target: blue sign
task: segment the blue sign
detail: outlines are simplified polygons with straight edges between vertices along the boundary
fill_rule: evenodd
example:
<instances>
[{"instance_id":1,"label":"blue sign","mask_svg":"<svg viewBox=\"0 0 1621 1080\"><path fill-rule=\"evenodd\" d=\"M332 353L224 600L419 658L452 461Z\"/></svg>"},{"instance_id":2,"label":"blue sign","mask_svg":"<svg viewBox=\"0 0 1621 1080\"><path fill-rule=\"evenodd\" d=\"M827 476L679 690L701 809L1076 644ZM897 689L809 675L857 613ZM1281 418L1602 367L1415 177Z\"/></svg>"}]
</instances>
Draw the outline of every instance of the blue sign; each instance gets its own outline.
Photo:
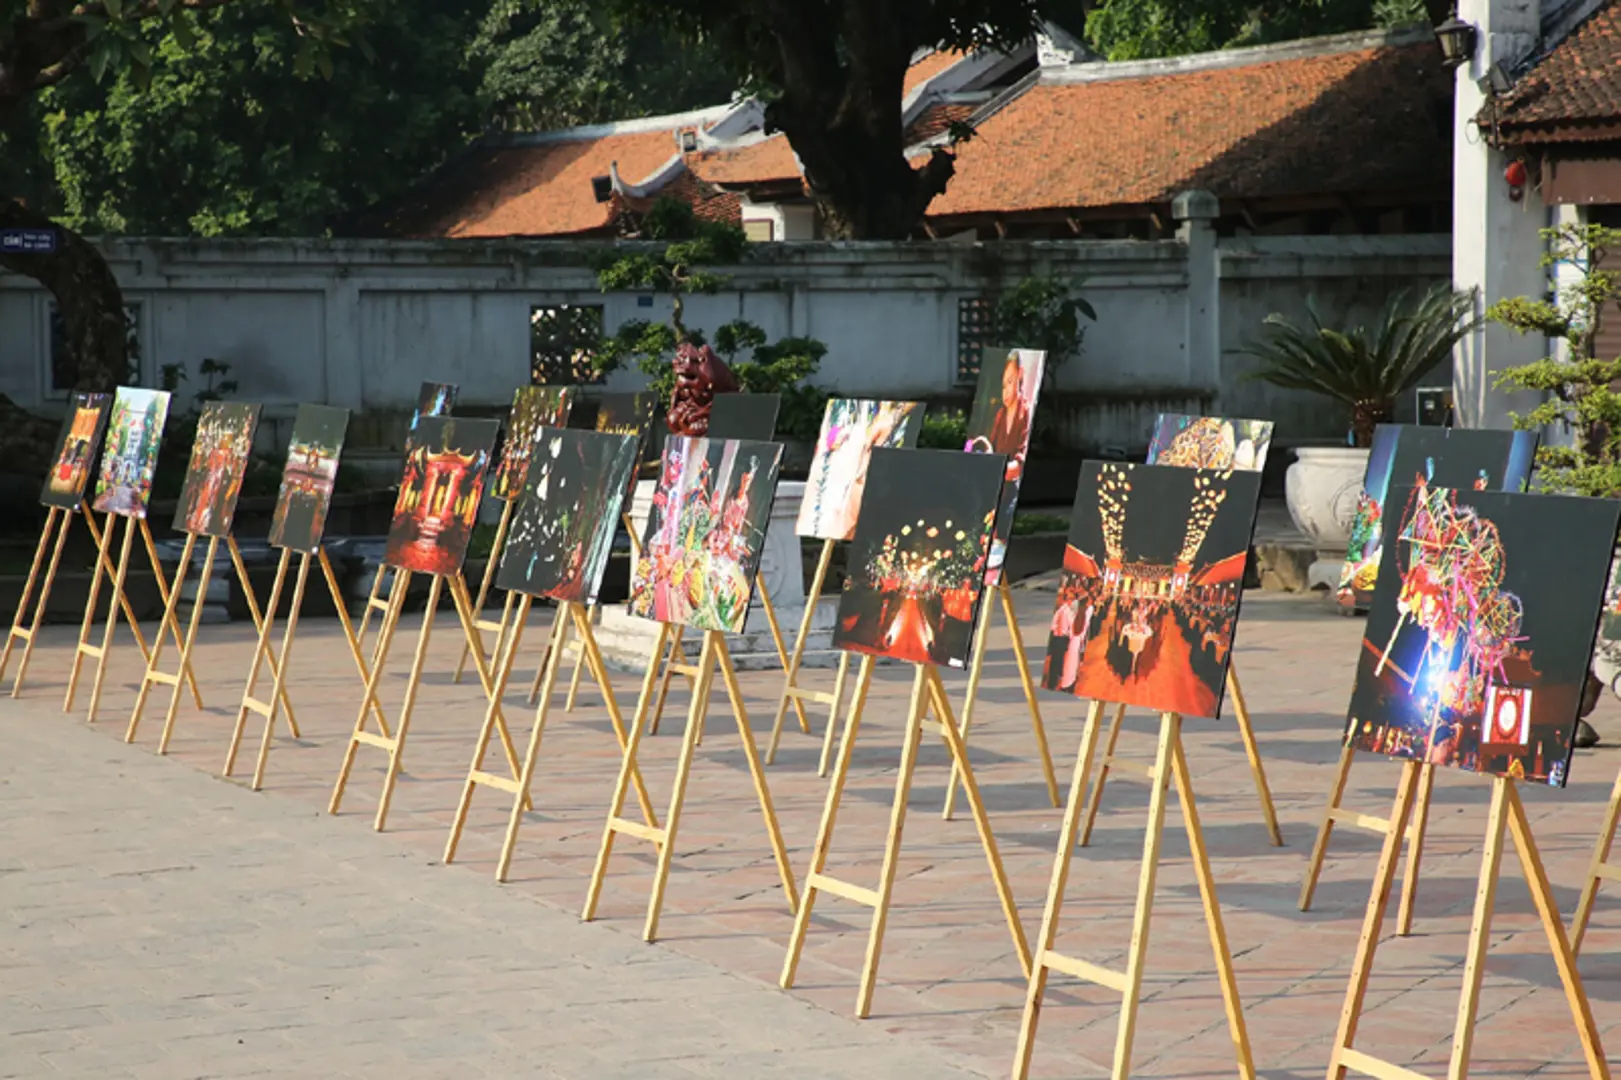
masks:
<instances>
[{"instance_id":1,"label":"blue sign","mask_svg":"<svg viewBox=\"0 0 1621 1080\"><path fill-rule=\"evenodd\" d=\"M17 228L0 230L0 252L8 254L50 254L57 250L57 230L48 228L42 229Z\"/></svg>"}]
</instances>

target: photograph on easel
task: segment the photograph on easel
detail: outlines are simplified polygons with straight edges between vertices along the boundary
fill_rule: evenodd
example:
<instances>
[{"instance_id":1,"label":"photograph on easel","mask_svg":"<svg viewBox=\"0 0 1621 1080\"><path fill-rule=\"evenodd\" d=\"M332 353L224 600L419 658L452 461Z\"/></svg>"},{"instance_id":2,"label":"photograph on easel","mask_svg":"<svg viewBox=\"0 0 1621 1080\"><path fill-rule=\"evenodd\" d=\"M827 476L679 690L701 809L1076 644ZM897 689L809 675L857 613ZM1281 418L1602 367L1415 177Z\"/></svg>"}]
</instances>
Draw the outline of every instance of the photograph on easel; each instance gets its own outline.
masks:
<instances>
[{"instance_id":1,"label":"photograph on easel","mask_svg":"<svg viewBox=\"0 0 1621 1080\"><path fill-rule=\"evenodd\" d=\"M632 436L637 439L636 468L628 482L622 510L628 512L633 495L637 476L648 453L648 445L653 431L655 414L659 402L658 395L652 392L604 394L600 400L594 428L597 432Z\"/></svg>"},{"instance_id":2,"label":"photograph on easel","mask_svg":"<svg viewBox=\"0 0 1621 1080\"><path fill-rule=\"evenodd\" d=\"M1193 416L1182 414L1159 414L1148 452L1146 464L1223 470L1262 471L1275 427L1272 421Z\"/></svg>"},{"instance_id":3,"label":"photograph on easel","mask_svg":"<svg viewBox=\"0 0 1621 1080\"><path fill-rule=\"evenodd\" d=\"M456 574L464 561L481 501L487 469L498 431L498 421L424 416L407 446L401 483L387 540L385 563L398 569L442 575Z\"/></svg>"},{"instance_id":4,"label":"photograph on easel","mask_svg":"<svg viewBox=\"0 0 1621 1080\"><path fill-rule=\"evenodd\" d=\"M967 456L955 451L927 451L878 448L872 451L865 494L848 558L847 573L832 640L835 647L917 663L966 668L970 658L976 613L986 588L986 571L994 525L1002 500L1006 463L999 454Z\"/></svg>"},{"instance_id":5,"label":"photograph on easel","mask_svg":"<svg viewBox=\"0 0 1621 1080\"><path fill-rule=\"evenodd\" d=\"M459 394L459 386L455 384L443 384L424 381L419 388L418 401L412 417L410 433L416 433L420 420L427 417L443 417L451 414Z\"/></svg>"},{"instance_id":6,"label":"photograph on easel","mask_svg":"<svg viewBox=\"0 0 1621 1080\"><path fill-rule=\"evenodd\" d=\"M1534 432L1426 427L1381 424L1376 429L1336 597L1341 607L1367 609L1372 601L1380 564L1385 496L1391 485L1408 485L1422 479L1424 483L1470 490L1524 492L1533 468L1540 435Z\"/></svg>"},{"instance_id":7,"label":"photograph on easel","mask_svg":"<svg viewBox=\"0 0 1621 1080\"><path fill-rule=\"evenodd\" d=\"M498 588L561 601L594 604L617 531L624 494L635 471L639 440L634 436L555 428L545 430L527 474L502 555L496 582Z\"/></svg>"},{"instance_id":8,"label":"photograph on easel","mask_svg":"<svg viewBox=\"0 0 1621 1080\"><path fill-rule=\"evenodd\" d=\"M298 407L269 535L270 545L313 554L320 546L337 476L339 462L350 414L347 409L305 404Z\"/></svg>"},{"instance_id":9,"label":"photograph on easel","mask_svg":"<svg viewBox=\"0 0 1621 1080\"><path fill-rule=\"evenodd\" d=\"M769 524L782 452L780 443L674 436L667 437L640 551L631 576L629 611L641 617L698 629L742 633Z\"/></svg>"},{"instance_id":10,"label":"photograph on easel","mask_svg":"<svg viewBox=\"0 0 1621 1080\"><path fill-rule=\"evenodd\" d=\"M248 468L261 407L256 404L210 402L205 404L199 418L190 460L173 525L174 530L222 538L230 532L238 497Z\"/></svg>"},{"instance_id":11,"label":"photograph on easel","mask_svg":"<svg viewBox=\"0 0 1621 1080\"><path fill-rule=\"evenodd\" d=\"M715 395L711 407L707 437L715 439L736 439L768 442L774 440L780 405L780 394L723 393Z\"/></svg>"},{"instance_id":12,"label":"photograph on easel","mask_svg":"<svg viewBox=\"0 0 1621 1080\"><path fill-rule=\"evenodd\" d=\"M1091 699L1210 719L1219 718L1262 479L1258 472L1087 462L1082 468L1041 680L1042 687Z\"/></svg>"},{"instance_id":13,"label":"photograph on easel","mask_svg":"<svg viewBox=\"0 0 1621 1080\"><path fill-rule=\"evenodd\" d=\"M834 540L852 539L866 483L871 455L875 448L899 448L915 446L922 424L924 409L922 403L834 398L828 401L813 456L795 531L800 536Z\"/></svg>"},{"instance_id":14,"label":"photograph on easel","mask_svg":"<svg viewBox=\"0 0 1621 1080\"><path fill-rule=\"evenodd\" d=\"M40 499L42 504L70 510L76 508L83 499L105 425L112 395L101 393L76 392L73 396L70 410L64 417L57 440L56 449Z\"/></svg>"},{"instance_id":15,"label":"photograph on easel","mask_svg":"<svg viewBox=\"0 0 1621 1080\"><path fill-rule=\"evenodd\" d=\"M499 464L490 483L490 496L497 499L515 498L523 490L525 477L541 428L566 428L574 398L573 387L530 386L517 388L503 435L503 444L498 454Z\"/></svg>"},{"instance_id":16,"label":"photograph on easel","mask_svg":"<svg viewBox=\"0 0 1621 1080\"><path fill-rule=\"evenodd\" d=\"M145 519L170 399L168 392L120 386L116 391L106 428L100 472L97 479L93 507L97 511Z\"/></svg>"},{"instance_id":17,"label":"photograph on easel","mask_svg":"<svg viewBox=\"0 0 1621 1080\"><path fill-rule=\"evenodd\" d=\"M1016 511L1018 495L1033 430L1033 420L1044 372L1046 353L1039 350L986 348L984 352L968 426L968 439L963 449L971 453L988 453L1006 456L1006 474L987 567L987 584L995 585L999 578Z\"/></svg>"},{"instance_id":18,"label":"photograph on easel","mask_svg":"<svg viewBox=\"0 0 1621 1080\"><path fill-rule=\"evenodd\" d=\"M1387 507L1401 507L1399 517L1387 515L1383 544L1390 555L1382 560L1360 654L1344 739L1355 749L1555 786L1566 784L1573 737L1602 605L1621 508L1614 500L1461 490L1421 482L1389 491Z\"/></svg>"}]
</instances>

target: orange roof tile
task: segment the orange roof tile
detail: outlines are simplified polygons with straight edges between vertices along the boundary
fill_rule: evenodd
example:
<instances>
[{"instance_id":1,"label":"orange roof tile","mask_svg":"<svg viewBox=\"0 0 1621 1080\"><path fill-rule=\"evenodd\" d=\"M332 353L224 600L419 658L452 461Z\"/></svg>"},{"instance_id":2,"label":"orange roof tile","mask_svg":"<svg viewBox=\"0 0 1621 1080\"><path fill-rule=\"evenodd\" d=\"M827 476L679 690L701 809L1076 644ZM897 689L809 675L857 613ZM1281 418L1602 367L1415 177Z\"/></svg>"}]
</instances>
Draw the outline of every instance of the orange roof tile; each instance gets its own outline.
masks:
<instances>
[{"instance_id":1,"label":"orange roof tile","mask_svg":"<svg viewBox=\"0 0 1621 1080\"><path fill-rule=\"evenodd\" d=\"M937 102L926 107L907 129L904 135L904 145L911 146L946 132L954 122L967 120L977 110L974 105Z\"/></svg>"},{"instance_id":2,"label":"orange roof tile","mask_svg":"<svg viewBox=\"0 0 1621 1080\"><path fill-rule=\"evenodd\" d=\"M801 177L801 170L786 136L779 133L761 141L741 147L706 151L687 155L688 166L703 180L719 185L736 185L791 180Z\"/></svg>"},{"instance_id":3,"label":"orange roof tile","mask_svg":"<svg viewBox=\"0 0 1621 1080\"><path fill-rule=\"evenodd\" d=\"M1529 71L1496 103L1497 123L1507 142L1583 141L1615 139L1621 119L1621 3L1608 3L1598 9ZM1480 123L1489 127L1492 118L1490 105L1481 112Z\"/></svg>"},{"instance_id":4,"label":"orange roof tile","mask_svg":"<svg viewBox=\"0 0 1621 1080\"><path fill-rule=\"evenodd\" d=\"M964 58L966 54L959 50L939 50L928 54L910 65L906 73L903 85L903 97L919 87L922 83L946 70Z\"/></svg>"},{"instance_id":5,"label":"orange roof tile","mask_svg":"<svg viewBox=\"0 0 1621 1080\"><path fill-rule=\"evenodd\" d=\"M928 207L931 216L1164 203L1182 190L1198 186L1223 196L1255 197L1445 186L1450 167L1450 140L1437 125L1435 100L1450 101L1450 77L1432 40L1418 44L1381 46L1142 76L1040 83L986 117L957 155L956 174L945 193Z\"/></svg>"}]
</instances>

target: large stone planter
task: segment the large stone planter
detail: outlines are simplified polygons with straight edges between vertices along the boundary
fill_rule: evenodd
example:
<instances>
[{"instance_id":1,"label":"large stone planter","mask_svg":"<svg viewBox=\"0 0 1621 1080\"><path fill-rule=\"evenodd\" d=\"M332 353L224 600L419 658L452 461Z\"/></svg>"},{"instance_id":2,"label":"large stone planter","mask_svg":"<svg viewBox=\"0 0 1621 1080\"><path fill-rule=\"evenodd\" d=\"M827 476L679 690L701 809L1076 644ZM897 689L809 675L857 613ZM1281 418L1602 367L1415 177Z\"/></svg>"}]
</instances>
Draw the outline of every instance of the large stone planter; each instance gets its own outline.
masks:
<instances>
[{"instance_id":1,"label":"large stone planter","mask_svg":"<svg viewBox=\"0 0 1621 1080\"><path fill-rule=\"evenodd\" d=\"M1302 447L1295 450L1297 460L1288 468L1285 485L1288 510L1296 526L1313 545L1318 556L1307 573L1310 588L1335 588L1339 580L1366 470L1369 452L1367 448L1335 447Z\"/></svg>"}]
</instances>

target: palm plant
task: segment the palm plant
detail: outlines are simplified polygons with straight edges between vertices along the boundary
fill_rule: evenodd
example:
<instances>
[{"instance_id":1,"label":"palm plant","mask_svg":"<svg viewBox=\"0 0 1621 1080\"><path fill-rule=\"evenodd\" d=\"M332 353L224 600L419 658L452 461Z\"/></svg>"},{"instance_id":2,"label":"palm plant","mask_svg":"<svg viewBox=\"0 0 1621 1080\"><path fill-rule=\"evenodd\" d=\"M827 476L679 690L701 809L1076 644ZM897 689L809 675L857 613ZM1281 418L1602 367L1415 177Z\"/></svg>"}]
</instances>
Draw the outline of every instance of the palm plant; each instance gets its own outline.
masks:
<instances>
[{"instance_id":1,"label":"palm plant","mask_svg":"<svg viewBox=\"0 0 1621 1080\"><path fill-rule=\"evenodd\" d=\"M1450 354L1459 340L1482 325L1476 312L1475 291L1456 291L1442 283L1416 295L1405 289L1389 297L1375 325L1338 330L1324 324L1311 297L1306 302L1310 325L1299 326L1277 313L1267 316L1261 336L1241 351L1260 360L1260 366L1247 377L1282 387L1319 393L1349 405L1354 446L1370 447L1376 425L1391 420L1398 397L1415 386Z\"/></svg>"}]
</instances>

